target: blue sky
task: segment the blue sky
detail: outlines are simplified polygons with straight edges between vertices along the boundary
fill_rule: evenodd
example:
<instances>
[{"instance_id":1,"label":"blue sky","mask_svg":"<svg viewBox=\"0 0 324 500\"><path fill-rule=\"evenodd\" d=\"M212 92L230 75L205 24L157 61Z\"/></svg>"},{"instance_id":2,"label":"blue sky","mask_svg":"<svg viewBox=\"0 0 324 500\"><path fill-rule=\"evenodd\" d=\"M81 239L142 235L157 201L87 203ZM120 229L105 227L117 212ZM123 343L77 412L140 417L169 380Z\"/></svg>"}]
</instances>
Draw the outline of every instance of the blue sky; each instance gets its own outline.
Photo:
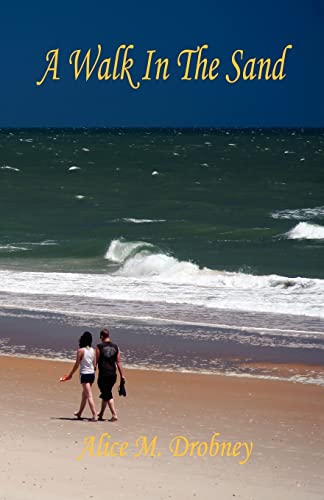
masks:
<instances>
[{"instance_id":1,"label":"blue sky","mask_svg":"<svg viewBox=\"0 0 324 500\"><path fill-rule=\"evenodd\" d=\"M324 126L324 69L322 51L324 47L324 3L320 0L281 1L263 2L259 1L199 2L181 1L147 2L71 1L61 2L11 2L1 6L1 61L0 126L28 127L65 126L131 127L135 126L206 127ZM156 49L160 57L168 57L170 62L170 78L166 81L141 82L141 88L135 91L125 81L99 81L95 76L86 83L83 77L75 82L72 66L68 64L69 54L76 49L91 49L95 53L98 42L102 45L103 57L113 57L119 44L132 44L136 47L132 53L135 62L133 70L134 79L143 76L147 50ZM275 61L288 43L294 47L287 55L285 70L286 78L281 81L240 81L232 86L226 83L224 76L231 68L230 60L234 49L244 49L244 60L250 57L270 57ZM177 54L184 49L193 49L202 44L208 44L207 56L221 58L220 75L215 81L181 81L182 69L176 66ZM47 50L59 48L59 81L46 80L42 86L35 86L46 68L45 57Z\"/></svg>"}]
</instances>

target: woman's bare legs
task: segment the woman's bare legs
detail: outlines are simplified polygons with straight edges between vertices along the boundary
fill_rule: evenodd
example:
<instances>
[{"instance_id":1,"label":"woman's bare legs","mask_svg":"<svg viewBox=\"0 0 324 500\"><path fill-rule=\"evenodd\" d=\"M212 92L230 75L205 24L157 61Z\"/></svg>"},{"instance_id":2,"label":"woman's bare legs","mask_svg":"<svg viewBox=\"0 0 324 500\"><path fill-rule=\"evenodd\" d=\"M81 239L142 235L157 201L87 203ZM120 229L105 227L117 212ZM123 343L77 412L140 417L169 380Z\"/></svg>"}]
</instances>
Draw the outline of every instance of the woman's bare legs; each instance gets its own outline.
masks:
<instances>
[{"instance_id":1,"label":"woman's bare legs","mask_svg":"<svg viewBox=\"0 0 324 500\"><path fill-rule=\"evenodd\" d=\"M91 387L92 384L88 383L83 383L82 385L83 389L81 402L79 411L74 414L79 418L81 418L81 415L86 405L87 400L93 416L93 420L97 420L97 415L95 406L92 394Z\"/></svg>"},{"instance_id":2,"label":"woman's bare legs","mask_svg":"<svg viewBox=\"0 0 324 500\"><path fill-rule=\"evenodd\" d=\"M79 418L81 418L82 412L83 412L86 405L87 398L83 387L82 396L79 410L73 414ZM82 386L86 385L84 384L82 384Z\"/></svg>"},{"instance_id":3,"label":"woman's bare legs","mask_svg":"<svg viewBox=\"0 0 324 500\"><path fill-rule=\"evenodd\" d=\"M97 414L93 398L91 387L92 384L88 383L84 384L81 384L84 386L84 390L86 395L87 400L93 416L93 420L97 420Z\"/></svg>"}]
</instances>

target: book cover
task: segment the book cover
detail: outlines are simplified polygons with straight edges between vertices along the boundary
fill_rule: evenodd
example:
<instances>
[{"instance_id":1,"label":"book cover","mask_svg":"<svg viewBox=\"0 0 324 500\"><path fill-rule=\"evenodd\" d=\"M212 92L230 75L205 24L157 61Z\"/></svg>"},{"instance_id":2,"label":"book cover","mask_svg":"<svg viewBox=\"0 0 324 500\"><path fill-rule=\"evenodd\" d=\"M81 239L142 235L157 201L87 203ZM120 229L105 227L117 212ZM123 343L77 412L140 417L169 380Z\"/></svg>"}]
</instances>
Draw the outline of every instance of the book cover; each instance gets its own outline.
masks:
<instances>
[{"instance_id":1,"label":"book cover","mask_svg":"<svg viewBox=\"0 0 324 500\"><path fill-rule=\"evenodd\" d=\"M100 2L6 3L1 7L0 184L0 365L1 372L0 499L185 499L319 499L323 497L324 275L324 197L323 4L320 0L257 2Z\"/></svg>"}]
</instances>

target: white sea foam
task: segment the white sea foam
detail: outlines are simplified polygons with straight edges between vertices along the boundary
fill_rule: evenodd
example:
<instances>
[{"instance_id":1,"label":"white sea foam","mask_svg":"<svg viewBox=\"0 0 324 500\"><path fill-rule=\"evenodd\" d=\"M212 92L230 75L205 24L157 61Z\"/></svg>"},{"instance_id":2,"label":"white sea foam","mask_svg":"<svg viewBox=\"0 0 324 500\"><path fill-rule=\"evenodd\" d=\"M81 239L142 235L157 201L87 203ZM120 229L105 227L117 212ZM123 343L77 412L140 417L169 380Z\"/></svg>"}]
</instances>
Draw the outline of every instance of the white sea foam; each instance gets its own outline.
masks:
<instances>
[{"instance_id":1,"label":"white sea foam","mask_svg":"<svg viewBox=\"0 0 324 500\"><path fill-rule=\"evenodd\" d=\"M32 247L43 246L55 246L60 244L53 240L45 240L43 241L37 242L33 242L25 241L17 243L4 244L0 245L0 252L10 252L25 251L32 250Z\"/></svg>"},{"instance_id":2,"label":"white sea foam","mask_svg":"<svg viewBox=\"0 0 324 500\"><path fill-rule=\"evenodd\" d=\"M200 268L197 264L187 261L180 261L174 257L163 253L151 253L148 245L142 242L137 242L130 246L126 243L123 243L123 251L126 258L122 258L122 253L119 251L119 260L113 260L122 264L120 268L113 274L120 276L135 278L154 278L154 281L160 281L169 283L197 285L197 287L202 286L207 286L242 290L271 289L275 288L285 290L291 288L300 289L312 287L317 281L306 278L289 278L276 275L259 276L237 272L229 272L218 270L214 270L207 268ZM110 254L115 252L115 247L110 247L105 258Z\"/></svg>"},{"instance_id":3,"label":"white sea foam","mask_svg":"<svg viewBox=\"0 0 324 500\"><path fill-rule=\"evenodd\" d=\"M296 225L293 229L286 233L286 237L289 239L300 239L315 240L319 240L324 239L324 227L316 224L312 224L304 222L300 222L300 223Z\"/></svg>"},{"instance_id":4,"label":"white sea foam","mask_svg":"<svg viewBox=\"0 0 324 500\"><path fill-rule=\"evenodd\" d=\"M39 307L39 296L42 295L42 307L53 307L54 296L63 296L65 306L77 311L79 306L77 297L84 297L82 308L87 307L87 297L113 301L140 301L144 303L186 304L220 310L218 309L289 314L324 318L324 280L303 278L290 278L275 275L257 276L240 272L226 272L215 269L201 268L194 263L180 260L163 252L150 243L143 241L128 241L115 239L110 244L105 255L106 259L115 265L114 269L104 274L41 272L24 272L0 270L0 292L12 293L17 307L17 294L21 293L35 295L35 306Z\"/></svg>"},{"instance_id":5,"label":"white sea foam","mask_svg":"<svg viewBox=\"0 0 324 500\"><path fill-rule=\"evenodd\" d=\"M126 222L135 223L135 224L150 223L157 223L166 222L166 220L162 219L146 219L128 218L123 218L122 220Z\"/></svg>"},{"instance_id":6,"label":"white sea foam","mask_svg":"<svg viewBox=\"0 0 324 500\"><path fill-rule=\"evenodd\" d=\"M59 245L59 243L53 240L43 240L45 241L37 242L23 242L22 244L30 246L55 246Z\"/></svg>"},{"instance_id":7,"label":"white sea foam","mask_svg":"<svg viewBox=\"0 0 324 500\"><path fill-rule=\"evenodd\" d=\"M305 221L306 220L311 220L316 218L320 218L324 217L324 206L321 206L312 208L292 209L287 209L279 211L272 212L271 217L275 219L288 219Z\"/></svg>"},{"instance_id":8,"label":"white sea foam","mask_svg":"<svg viewBox=\"0 0 324 500\"><path fill-rule=\"evenodd\" d=\"M120 276L139 277L139 278L144 277L157 276L171 281L182 282L192 282L192 278L196 279L204 274L205 270L199 270L198 266L189 262L182 262L171 256L164 254L150 254L139 252L131 258L125 261L122 267L115 273Z\"/></svg>"},{"instance_id":9,"label":"white sea foam","mask_svg":"<svg viewBox=\"0 0 324 500\"><path fill-rule=\"evenodd\" d=\"M181 261L170 255L160 252L151 244L144 242L128 242L124 240L113 240L109 247L105 257L113 262L120 264L119 268L114 273L114 278L124 278L123 284L132 283L130 295L126 294L129 299L133 294L135 282L140 299L146 301L162 301L176 303L190 303L209 307L306 315L324 317L324 308L322 302L324 298L324 280L301 278L291 278L275 275L259 276L237 272L228 272L203 268L191 262Z\"/></svg>"},{"instance_id":10,"label":"white sea foam","mask_svg":"<svg viewBox=\"0 0 324 500\"><path fill-rule=\"evenodd\" d=\"M43 240L45 241L40 241L36 242L32 241L24 241L17 243L9 243L1 245L0 246L0 252L10 252L27 251L33 249L30 247L41 246L48 246L57 245L59 244L55 241L51 240Z\"/></svg>"},{"instance_id":11,"label":"white sea foam","mask_svg":"<svg viewBox=\"0 0 324 500\"><path fill-rule=\"evenodd\" d=\"M4 170L9 170L13 171L20 172L21 170L17 168L9 166L10 165L3 165L5 166L1 166L0 168Z\"/></svg>"},{"instance_id":12,"label":"white sea foam","mask_svg":"<svg viewBox=\"0 0 324 500\"><path fill-rule=\"evenodd\" d=\"M252 276L237 273L232 276L214 272L210 279L202 279L194 265L185 265L174 263L174 277L167 269L167 258L163 263L159 263L161 274L157 274L157 270L150 260L141 264L137 277L127 275L127 262L122 266L123 272L115 274L55 273L6 271L0 269L0 291L14 294L16 308L18 304L18 293L35 295L35 306L38 307L41 294L44 308L52 307L52 296L65 296L64 304L77 311L79 307L77 297L103 299L109 301L140 301L144 303L186 304L214 309L280 313L318 317L324 317L324 284L322 280L303 280L309 286L304 286L295 278L295 285L286 287L283 283L289 280L282 277Z\"/></svg>"},{"instance_id":13,"label":"white sea foam","mask_svg":"<svg viewBox=\"0 0 324 500\"><path fill-rule=\"evenodd\" d=\"M24 247L19 246L10 244L5 244L7 245L0 245L0 252L8 252L23 251L27 251L28 249Z\"/></svg>"},{"instance_id":14,"label":"white sea foam","mask_svg":"<svg viewBox=\"0 0 324 500\"><path fill-rule=\"evenodd\" d=\"M150 243L139 241L132 242L116 239L111 242L105 255L105 258L121 265L114 275L139 278L154 277L171 283L219 286L226 286L234 288L248 288L279 287L285 289L293 287L299 287L306 288L312 286L316 280L304 278L289 278L275 275L261 276L257 276L249 274L209 269L205 267L201 269L197 264L187 261L181 261L170 255L160 252Z\"/></svg>"}]
</instances>

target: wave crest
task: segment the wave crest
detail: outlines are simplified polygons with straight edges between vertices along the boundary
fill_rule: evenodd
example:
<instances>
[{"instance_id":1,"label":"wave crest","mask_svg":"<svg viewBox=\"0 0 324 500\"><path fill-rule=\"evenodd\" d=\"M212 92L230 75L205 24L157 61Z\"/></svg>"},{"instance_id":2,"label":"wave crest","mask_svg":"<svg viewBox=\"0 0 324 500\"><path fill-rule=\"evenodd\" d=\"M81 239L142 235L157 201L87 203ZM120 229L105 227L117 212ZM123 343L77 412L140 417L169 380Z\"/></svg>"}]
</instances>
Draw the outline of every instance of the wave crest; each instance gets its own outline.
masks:
<instances>
[{"instance_id":1,"label":"wave crest","mask_svg":"<svg viewBox=\"0 0 324 500\"><path fill-rule=\"evenodd\" d=\"M306 239L313 240L324 239L324 227L316 224L312 224L304 222L300 222L300 223L296 225L293 229L286 233L286 237L289 239Z\"/></svg>"},{"instance_id":2,"label":"wave crest","mask_svg":"<svg viewBox=\"0 0 324 500\"><path fill-rule=\"evenodd\" d=\"M122 263L132 256L136 255L139 251L152 250L155 246L146 242L140 241L128 242L125 240L114 239L110 244L108 249L105 255L105 259L109 260L115 263Z\"/></svg>"},{"instance_id":3,"label":"wave crest","mask_svg":"<svg viewBox=\"0 0 324 500\"><path fill-rule=\"evenodd\" d=\"M132 278L147 279L159 282L200 286L227 288L241 290L269 288L277 287L282 289L299 288L308 288L314 285L315 281L307 278L291 278L275 275L271 275L263 276L248 274L241 272L230 272L214 269L210 269L206 267L202 268L190 261L182 261L170 255L161 252L153 245L149 243L140 241L131 242L116 239L112 241L106 253L105 258L120 265L113 275Z\"/></svg>"}]
</instances>

